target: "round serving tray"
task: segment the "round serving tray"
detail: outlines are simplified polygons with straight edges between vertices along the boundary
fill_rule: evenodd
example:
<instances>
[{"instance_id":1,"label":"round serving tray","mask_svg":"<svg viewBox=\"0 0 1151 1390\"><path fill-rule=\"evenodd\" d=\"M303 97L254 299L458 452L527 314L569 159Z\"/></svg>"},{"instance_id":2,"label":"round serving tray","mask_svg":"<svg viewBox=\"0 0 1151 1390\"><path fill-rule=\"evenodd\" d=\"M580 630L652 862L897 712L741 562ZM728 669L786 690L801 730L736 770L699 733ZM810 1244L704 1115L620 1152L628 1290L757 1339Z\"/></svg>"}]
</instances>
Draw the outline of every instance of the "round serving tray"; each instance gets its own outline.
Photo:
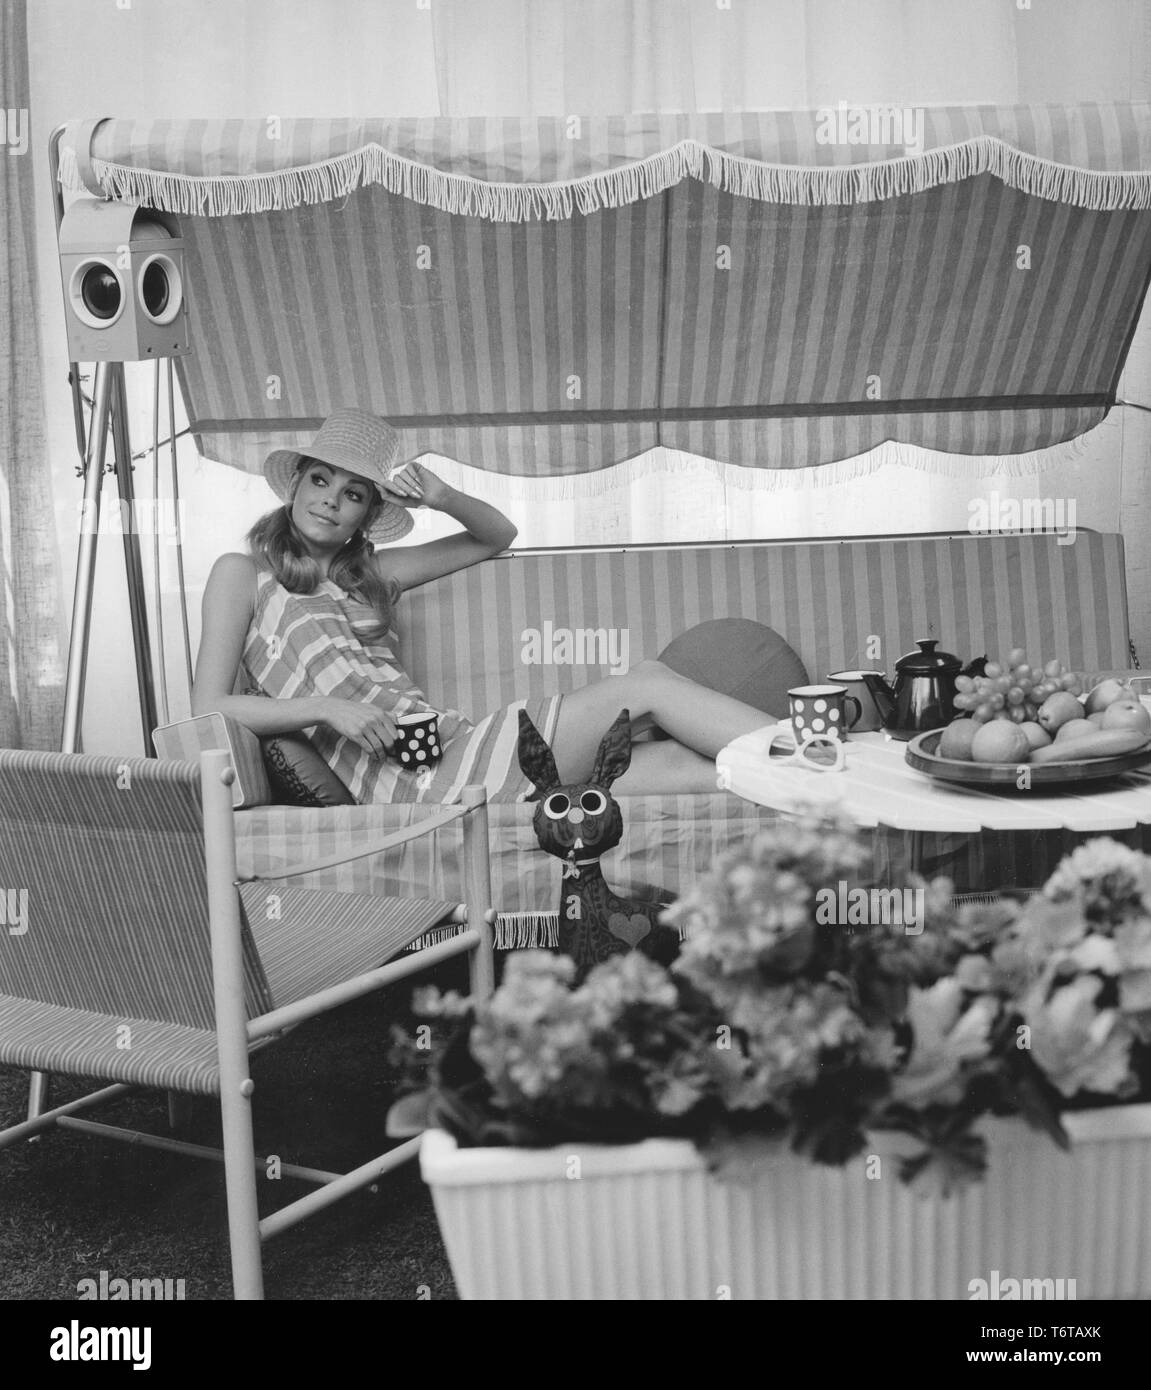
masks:
<instances>
[{"instance_id":1,"label":"round serving tray","mask_svg":"<svg viewBox=\"0 0 1151 1390\"><path fill-rule=\"evenodd\" d=\"M910 766L934 778L976 788L1007 791L1074 785L1082 789L1089 789L1090 785L1151 764L1151 738L1143 748L1131 753L1109 757L1063 763L1021 764L984 764L939 757L935 753L943 731L935 730L915 736L908 745L904 758ZM1019 788L1019 769L1025 765L1030 770L1029 787Z\"/></svg>"}]
</instances>

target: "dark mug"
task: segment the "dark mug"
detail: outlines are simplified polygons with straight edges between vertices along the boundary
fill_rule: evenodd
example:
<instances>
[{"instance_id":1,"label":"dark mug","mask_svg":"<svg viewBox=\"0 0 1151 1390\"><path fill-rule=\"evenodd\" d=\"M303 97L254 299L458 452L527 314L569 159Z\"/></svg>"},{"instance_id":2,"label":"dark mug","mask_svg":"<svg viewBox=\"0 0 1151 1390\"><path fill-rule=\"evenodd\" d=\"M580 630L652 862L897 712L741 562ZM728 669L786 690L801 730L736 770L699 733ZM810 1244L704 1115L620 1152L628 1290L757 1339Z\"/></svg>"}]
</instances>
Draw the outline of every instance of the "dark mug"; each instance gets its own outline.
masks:
<instances>
[{"instance_id":1,"label":"dark mug","mask_svg":"<svg viewBox=\"0 0 1151 1390\"><path fill-rule=\"evenodd\" d=\"M849 729L857 723L862 713L861 703L842 686L826 684L797 687L789 690L791 721L797 746L809 741L815 736L845 741ZM848 714L848 706L854 706L853 714Z\"/></svg>"},{"instance_id":2,"label":"dark mug","mask_svg":"<svg viewBox=\"0 0 1151 1390\"><path fill-rule=\"evenodd\" d=\"M437 763L443 755L438 733L438 714L434 712L403 714L397 717L398 735L392 754L404 767L414 770Z\"/></svg>"}]
</instances>

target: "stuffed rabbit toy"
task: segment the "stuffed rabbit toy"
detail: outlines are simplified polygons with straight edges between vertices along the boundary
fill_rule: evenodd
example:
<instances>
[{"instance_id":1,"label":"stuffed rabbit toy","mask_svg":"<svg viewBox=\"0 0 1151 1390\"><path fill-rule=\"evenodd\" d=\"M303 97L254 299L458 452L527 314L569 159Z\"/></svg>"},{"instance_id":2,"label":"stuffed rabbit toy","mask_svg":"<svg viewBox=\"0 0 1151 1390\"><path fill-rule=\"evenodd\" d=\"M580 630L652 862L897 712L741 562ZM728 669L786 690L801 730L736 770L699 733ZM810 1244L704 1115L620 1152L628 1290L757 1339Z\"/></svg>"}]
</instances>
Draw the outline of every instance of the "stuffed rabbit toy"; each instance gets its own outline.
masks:
<instances>
[{"instance_id":1,"label":"stuffed rabbit toy","mask_svg":"<svg viewBox=\"0 0 1151 1390\"><path fill-rule=\"evenodd\" d=\"M599 862L600 856L617 845L622 837L622 816L618 802L610 795L609 786L628 769L631 757L631 734L628 710L623 709L601 741L589 781L561 784L552 752L525 711L520 710L518 752L520 768L536 787L530 799L539 802L532 822L541 848L565 861L559 912L558 950L574 959L580 980L599 961L637 947L652 958L668 964L680 948L677 930L659 924L660 906L617 897L606 884Z\"/></svg>"}]
</instances>

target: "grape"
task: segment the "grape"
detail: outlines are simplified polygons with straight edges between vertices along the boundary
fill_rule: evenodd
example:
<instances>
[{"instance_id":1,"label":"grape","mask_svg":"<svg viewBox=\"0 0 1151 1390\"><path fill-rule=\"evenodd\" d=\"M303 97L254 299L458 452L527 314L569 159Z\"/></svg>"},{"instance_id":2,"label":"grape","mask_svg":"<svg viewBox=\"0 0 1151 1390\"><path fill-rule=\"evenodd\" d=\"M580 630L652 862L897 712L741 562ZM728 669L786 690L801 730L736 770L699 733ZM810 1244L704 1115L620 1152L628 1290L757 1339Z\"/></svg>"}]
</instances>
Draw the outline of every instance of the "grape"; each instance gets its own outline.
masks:
<instances>
[{"instance_id":1,"label":"grape","mask_svg":"<svg viewBox=\"0 0 1151 1390\"><path fill-rule=\"evenodd\" d=\"M956 687L958 691L966 693L974 690L974 682L970 676L960 675L956 679Z\"/></svg>"},{"instance_id":2,"label":"grape","mask_svg":"<svg viewBox=\"0 0 1151 1390\"><path fill-rule=\"evenodd\" d=\"M1017 665L1014 670L1017 680L1030 679L1033 673L1031 666L1025 663Z\"/></svg>"},{"instance_id":3,"label":"grape","mask_svg":"<svg viewBox=\"0 0 1151 1390\"><path fill-rule=\"evenodd\" d=\"M1044 668L1044 673L1050 677L1059 677L1063 672L1062 662L1057 659L1052 659Z\"/></svg>"},{"instance_id":4,"label":"grape","mask_svg":"<svg viewBox=\"0 0 1151 1390\"><path fill-rule=\"evenodd\" d=\"M1004 675L995 679L994 684L994 689L997 693L1006 694L1011 687L1012 683L1010 677Z\"/></svg>"},{"instance_id":5,"label":"grape","mask_svg":"<svg viewBox=\"0 0 1151 1390\"><path fill-rule=\"evenodd\" d=\"M1024 702L1025 696L1022 690L1017 687L1010 689L1007 693L1007 703L1014 707L1021 706Z\"/></svg>"},{"instance_id":6,"label":"grape","mask_svg":"<svg viewBox=\"0 0 1151 1390\"><path fill-rule=\"evenodd\" d=\"M1065 690L1070 690L1072 686L1077 685L1077 678L1073 672L1069 672L1060 676L1060 686Z\"/></svg>"},{"instance_id":7,"label":"grape","mask_svg":"<svg viewBox=\"0 0 1151 1390\"><path fill-rule=\"evenodd\" d=\"M1026 718L1026 714L1023 708L1014 705L1008 712L1011 719L1018 724L1024 722Z\"/></svg>"},{"instance_id":8,"label":"grape","mask_svg":"<svg viewBox=\"0 0 1151 1390\"><path fill-rule=\"evenodd\" d=\"M1011 650L1008 658L1009 664L1013 667L1017 667L1026 660L1026 654L1024 649L1018 647Z\"/></svg>"},{"instance_id":9,"label":"grape","mask_svg":"<svg viewBox=\"0 0 1151 1390\"><path fill-rule=\"evenodd\" d=\"M1017 672L1017 688L1026 695L1032 691L1033 687L1033 682L1028 676L1019 676Z\"/></svg>"},{"instance_id":10,"label":"grape","mask_svg":"<svg viewBox=\"0 0 1151 1390\"><path fill-rule=\"evenodd\" d=\"M1000 677L1003 673L1003 668L998 662L988 662L984 670L984 675L989 678L994 679Z\"/></svg>"},{"instance_id":11,"label":"grape","mask_svg":"<svg viewBox=\"0 0 1151 1390\"><path fill-rule=\"evenodd\" d=\"M1005 698L1002 694L997 692L990 697L990 705L992 709L997 711L1003 708L1005 703Z\"/></svg>"},{"instance_id":12,"label":"grape","mask_svg":"<svg viewBox=\"0 0 1151 1390\"><path fill-rule=\"evenodd\" d=\"M972 707L972 696L966 693L960 692L954 698L953 703L956 709L967 710Z\"/></svg>"},{"instance_id":13,"label":"grape","mask_svg":"<svg viewBox=\"0 0 1151 1390\"><path fill-rule=\"evenodd\" d=\"M982 702L974 709L974 717L980 722L986 722L991 719L993 712L991 705L986 702Z\"/></svg>"}]
</instances>

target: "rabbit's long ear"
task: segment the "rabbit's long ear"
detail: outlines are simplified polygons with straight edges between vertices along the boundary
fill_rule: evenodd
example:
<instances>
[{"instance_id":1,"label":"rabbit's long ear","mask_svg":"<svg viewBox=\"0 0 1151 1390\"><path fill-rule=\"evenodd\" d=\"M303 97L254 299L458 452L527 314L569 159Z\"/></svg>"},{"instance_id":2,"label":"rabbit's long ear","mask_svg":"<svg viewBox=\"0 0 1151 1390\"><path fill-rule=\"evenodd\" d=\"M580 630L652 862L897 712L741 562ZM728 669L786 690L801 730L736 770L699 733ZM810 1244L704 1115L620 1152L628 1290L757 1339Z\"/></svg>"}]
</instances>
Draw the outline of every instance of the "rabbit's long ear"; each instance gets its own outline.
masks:
<instances>
[{"instance_id":1,"label":"rabbit's long ear","mask_svg":"<svg viewBox=\"0 0 1151 1390\"><path fill-rule=\"evenodd\" d=\"M628 769L631 759L631 735L629 710L624 708L600 742L590 782L606 788Z\"/></svg>"},{"instance_id":2,"label":"rabbit's long ear","mask_svg":"<svg viewBox=\"0 0 1151 1390\"><path fill-rule=\"evenodd\" d=\"M525 710L520 709L519 717L518 759L522 771L533 783L534 791L527 799L531 801L537 800L557 785L560 781L553 754Z\"/></svg>"}]
</instances>

